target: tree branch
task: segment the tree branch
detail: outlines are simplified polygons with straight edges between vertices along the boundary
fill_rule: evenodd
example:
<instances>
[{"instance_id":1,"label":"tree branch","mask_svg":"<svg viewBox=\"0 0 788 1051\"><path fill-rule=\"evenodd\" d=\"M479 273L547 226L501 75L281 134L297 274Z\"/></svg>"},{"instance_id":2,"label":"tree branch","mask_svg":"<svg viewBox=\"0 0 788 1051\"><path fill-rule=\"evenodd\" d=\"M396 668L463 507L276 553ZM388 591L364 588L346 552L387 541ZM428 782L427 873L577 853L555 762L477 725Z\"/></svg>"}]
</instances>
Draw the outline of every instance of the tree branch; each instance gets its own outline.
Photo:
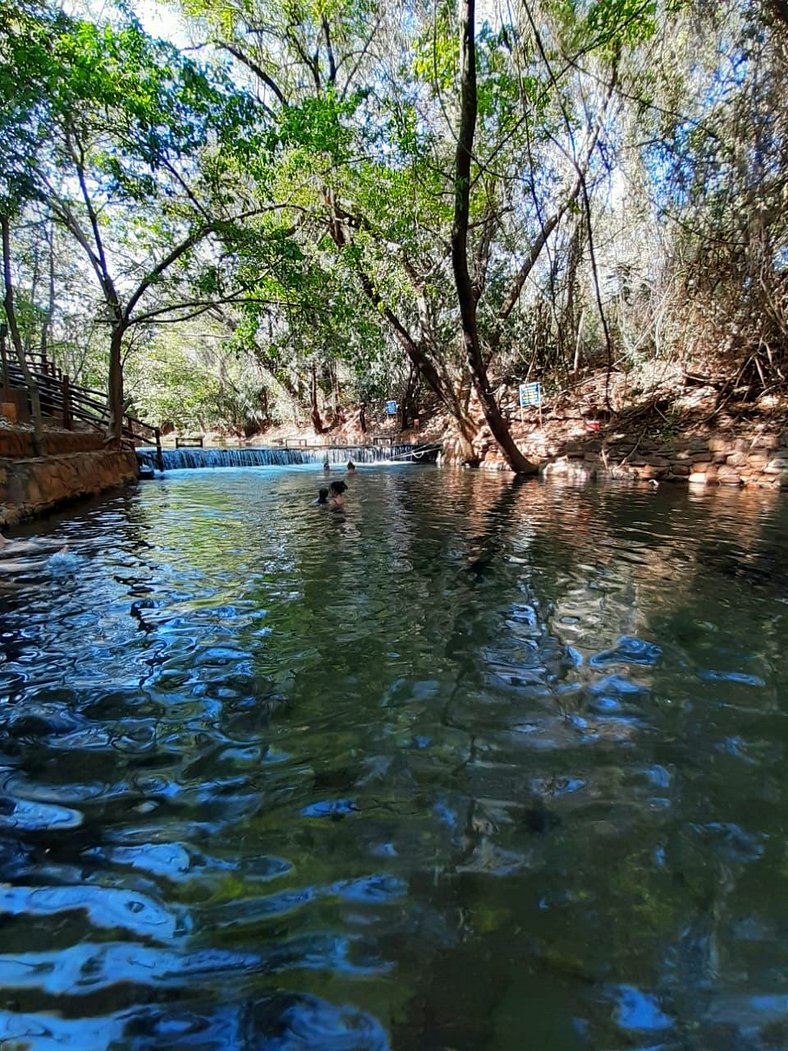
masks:
<instances>
[{"instance_id":1,"label":"tree branch","mask_svg":"<svg viewBox=\"0 0 788 1051\"><path fill-rule=\"evenodd\" d=\"M163 315L183 310L190 310L197 307L209 310L221 304L233 304L252 303L271 306L287 306L286 301L265 299L253 296L247 296L239 291L226 296L202 300L186 300L150 310L143 314L138 315L128 322L129 327L146 323L154 320L158 323L171 323L183 319L179 318L168 318Z\"/></svg>"},{"instance_id":2,"label":"tree branch","mask_svg":"<svg viewBox=\"0 0 788 1051\"><path fill-rule=\"evenodd\" d=\"M336 75L337 69L330 34L330 26L324 12L321 16L321 24L326 45L329 67L329 82L332 87L336 84Z\"/></svg>"},{"instance_id":3,"label":"tree branch","mask_svg":"<svg viewBox=\"0 0 788 1051\"><path fill-rule=\"evenodd\" d=\"M583 191L586 173L600 136L605 114L615 86L615 76L609 85L600 116L587 144L582 161L575 161L576 179L562 202L542 226L540 232L514 278L498 314L499 322L505 321L511 313L519 298L526 280L533 268L550 236L570 206Z\"/></svg>"},{"instance_id":4,"label":"tree branch","mask_svg":"<svg viewBox=\"0 0 788 1051\"><path fill-rule=\"evenodd\" d=\"M380 25L381 17L379 14L374 25L362 48L358 54L358 57L346 79L343 89L340 95L340 101L344 100L359 69L363 61L367 54ZM343 64L340 61L339 65Z\"/></svg>"},{"instance_id":5,"label":"tree branch","mask_svg":"<svg viewBox=\"0 0 788 1051\"><path fill-rule=\"evenodd\" d=\"M212 227L208 226L193 232L179 244L174 247L157 265L152 268L139 284L128 300L123 313L124 320L129 323L133 309L145 293L162 275L166 270L201 240L210 233Z\"/></svg>"},{"instance_id":6,"label":"tree branch","mask_svg":"<svg viewBox=\"0 0 788 1051\"><path fill-rule=\"evenodd\" d=\"M104 246L99 227L97 214L94 208L87 186L84 163L84 151L80 145L79 155L75 154L71 146L71 133L67 129L66 136L66 146L75 165L79 184L93 234L98 259L100 268L98 272L107 304L116 316L119 317L120 307L116 290L108 267Z\"/></svg>"},{"instance_id":7,"label":"tree branch","mask_svg":"<svg viewBox=\"0 0 788 1051\"><path fill-rule=\"evenodd\" d=\"M257 63L243 52L236 46L227 42L222 41L217 43L218 46L232 55L258 77L272 92L283 107L288 105L286 97L272 77Z\"/></svg>"}]
</instances>

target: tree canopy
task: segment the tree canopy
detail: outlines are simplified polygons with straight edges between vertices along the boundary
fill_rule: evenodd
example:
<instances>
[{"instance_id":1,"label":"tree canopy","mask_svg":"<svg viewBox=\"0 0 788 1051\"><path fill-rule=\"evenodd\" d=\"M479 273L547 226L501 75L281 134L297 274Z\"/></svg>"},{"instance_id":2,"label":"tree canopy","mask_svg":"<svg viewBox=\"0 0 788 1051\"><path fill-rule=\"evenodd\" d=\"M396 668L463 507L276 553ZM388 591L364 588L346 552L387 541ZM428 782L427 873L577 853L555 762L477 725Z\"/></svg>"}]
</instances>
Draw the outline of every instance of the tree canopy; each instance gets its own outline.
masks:
<instances>
[{"instance_id":1,"label":"tree canopy","mask_svg":"<svg viewBox=\"0 0 788 1051\"><path fill-rule=\"evenodd\" d=\"M562 385L587 366L628 373L634 385L677 370L702 371L711 363L753 396L784 384L788 329L788 12L779 0L708 6L687 0L547 0L483 5L409 0L396 7L368 0L182 0L179 9L191 46L152 37L123 4L100 21L67 13L47 0L13 0L0 11L0 202L18 342L24 354L50 353L75 375L108 388L116 434L128 401L160 422L215 390L212 425L238 426L308 414L319 431L331 415L393 395L446 412L473 461L473 436L485 420L513 468L530 469L510 436L505 384L528 377ZM196 398L153 397L149 371L190 381Z\"/></svg>"}]
</instances>

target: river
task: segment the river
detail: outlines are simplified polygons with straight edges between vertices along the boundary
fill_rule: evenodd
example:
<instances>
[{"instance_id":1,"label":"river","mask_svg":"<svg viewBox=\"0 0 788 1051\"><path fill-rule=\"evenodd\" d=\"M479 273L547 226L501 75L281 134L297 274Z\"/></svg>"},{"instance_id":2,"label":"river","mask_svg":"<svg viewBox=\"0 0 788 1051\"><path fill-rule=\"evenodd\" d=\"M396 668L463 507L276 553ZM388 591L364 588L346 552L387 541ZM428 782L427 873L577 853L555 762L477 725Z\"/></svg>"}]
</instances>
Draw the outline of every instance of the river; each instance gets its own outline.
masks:
<instances>
[{"instance_id":1,"label":"river","mask_svg":"<svg viewBox=\"0 0 788 1051\"><path fill-rule=\"evenodd\" d=\"M780 494L546 484L478 472L390 466L364 468L352 480L345 514L311 505L323 475L313 467L176 471L127 491L84 503L26 528L28 533L71 546L66 564L3 580L0 597L0 1049L41 1051L305 1051L610 1051L627 1048L704 1051L788 1048L787 848L788 501Z\"/></svg>"}]
</instances>

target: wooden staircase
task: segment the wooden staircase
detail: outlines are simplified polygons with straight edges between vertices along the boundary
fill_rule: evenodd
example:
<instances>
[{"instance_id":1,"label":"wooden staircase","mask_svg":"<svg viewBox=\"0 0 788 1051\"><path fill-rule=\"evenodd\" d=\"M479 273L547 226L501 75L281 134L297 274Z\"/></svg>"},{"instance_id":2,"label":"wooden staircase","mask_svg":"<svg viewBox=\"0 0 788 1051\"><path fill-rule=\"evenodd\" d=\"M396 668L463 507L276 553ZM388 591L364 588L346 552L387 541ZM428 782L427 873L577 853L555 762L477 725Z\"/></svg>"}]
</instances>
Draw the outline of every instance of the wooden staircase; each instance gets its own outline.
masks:
<instances>
[{"instance_id":1,"label":"wooden staircase","mask_svg":"<svg viewBox=\"0 0 788 1051\"><path fill-rule=\"evenodd\" d=\"M100 432L108 432L111 420L106 394L72 383L69 377L46 356L32 355L28 357L28 368L38 388L42 412L45 420L72 431L76 420ZM0 338L0 355L2 359L2 373L0 377L0 401L13 405L17 423L29 423L31 416L30 394L23 371L17 362L8 356L4 339ZM159 468L162 464L160 430L130 415L124 415L122 433L124 443L134 448L141 445L155 446Z\"/></svg>"}]
</instances>

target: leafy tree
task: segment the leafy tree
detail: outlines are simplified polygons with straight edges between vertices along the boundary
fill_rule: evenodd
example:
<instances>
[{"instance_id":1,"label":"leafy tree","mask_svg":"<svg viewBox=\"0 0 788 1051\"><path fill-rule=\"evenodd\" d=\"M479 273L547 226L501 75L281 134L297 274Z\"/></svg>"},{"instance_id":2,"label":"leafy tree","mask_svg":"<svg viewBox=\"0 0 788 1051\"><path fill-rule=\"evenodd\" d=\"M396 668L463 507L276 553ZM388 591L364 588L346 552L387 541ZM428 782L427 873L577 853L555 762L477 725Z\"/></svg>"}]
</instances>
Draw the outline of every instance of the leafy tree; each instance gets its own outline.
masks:
<instances>
[{"instance_id":1,"label":"leafy tree","mask_svg":"<svg viewBox=\"0 0 788 1051\"><path fill-rule=\"evenodd\" d=\"M530 371L562 374L587 362L627 368L664 356L727 353L734 379L751 387L783 382L787 324L785 280L785 20L778 0L719 6L610 0L571 5L551 0L485 8L486 20L476 26L474 5L411 1L396 10L375 0L247 0L182 0L207 66L150 37L125 16L111 26L75 18L31 0L14 0L0 12L0 86L8 102L0 118L0 193L8 226L9 281L21 350L54 349L77 368L96 370L95 332L107 333L115 437L124 409L123 367L132 347L151 354L163 327L205 315L225 333L228 358L254 362L283 403L308 406L316 431L326 426L326 401L375 398L414 377L452 418L470 461L481 413L514 469L530 469L511 437L501 387ZM75 332L74 294L83 295L86 272L94 282L84 337ZM84 263L69 261L68 244L79 246Z\"/></svg>"},{"instance_id":2,"label":"leafy tree","mask_svg":"<svg viewBox=\"0 0 788 1051\"><path fill-rule=\"evenodd\" d=\"M234 161L244 151L259 163L260 141L254 129L254 108L248 99L233 92L221 77L210 75L165 43L149 39L135 22L115 28L44 12L8 39L6 74L25 86L20 110L35 84L34 105L27 105L22 142L39 144L26 162L30 190L82 249L103 296L103 320L109 330L109 390L115 440L120 440L123 412L123 342L131 326L182 318L214 302L215 289L196 295L189 268L208 239L231 228L244 204L227 177L222 155L231 148Z\"/></svg>"}]
</instances>

